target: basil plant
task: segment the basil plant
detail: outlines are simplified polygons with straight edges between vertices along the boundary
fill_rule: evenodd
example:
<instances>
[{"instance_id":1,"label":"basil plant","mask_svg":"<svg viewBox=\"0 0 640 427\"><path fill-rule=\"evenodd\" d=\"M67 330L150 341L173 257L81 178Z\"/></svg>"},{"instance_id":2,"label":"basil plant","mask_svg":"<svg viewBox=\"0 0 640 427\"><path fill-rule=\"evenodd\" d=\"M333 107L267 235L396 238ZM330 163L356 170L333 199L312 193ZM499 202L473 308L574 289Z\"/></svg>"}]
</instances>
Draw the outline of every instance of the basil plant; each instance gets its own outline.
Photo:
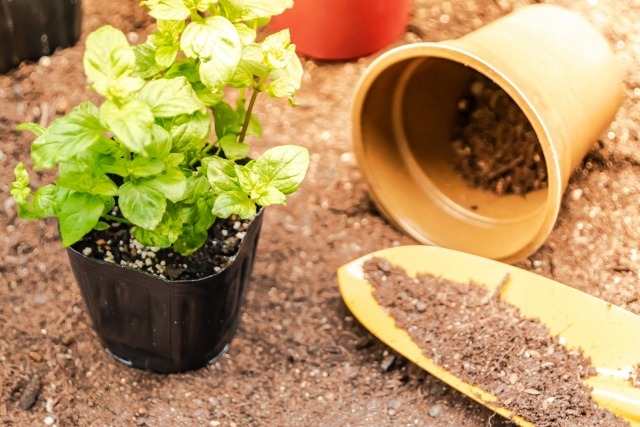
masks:
<instances>
[{"instance_id":1,"label":"basil plant","mask_svg":"<svg viewBox=\"0 0 640 427\"><path fill-rule=\"evenodd\" d=\"M147 246L170 247L184 256L194 252L206 241L208 230L217 218L226 218L234 214L245 220L255 215L257 207L285 203L287 195L296 191L308 168L309 156L305 148L292 145L277 146L250 160L245 136L261 137L262 129L252 112L257 96L263 92L272 97L293 99L302 77L302 67L287 29L258 40L257 29L271 17L292 6L292 0L149 0L141 2L156 21L156 31L143 43L131 46L122 32L110 26L104 26L87 36L83 65L92 89L105 98L101 106L85 101L45 128L32 122L18 126L37 135L31 147L31 161L35 170L57 169L57 177L53 183L32 189L25 164L17 164L11 191L21 217L29 220L57 217L63 246L72 245L93 229L105 230L114 222L129 224L136 239Z\"/></svg>"}]
</instances>

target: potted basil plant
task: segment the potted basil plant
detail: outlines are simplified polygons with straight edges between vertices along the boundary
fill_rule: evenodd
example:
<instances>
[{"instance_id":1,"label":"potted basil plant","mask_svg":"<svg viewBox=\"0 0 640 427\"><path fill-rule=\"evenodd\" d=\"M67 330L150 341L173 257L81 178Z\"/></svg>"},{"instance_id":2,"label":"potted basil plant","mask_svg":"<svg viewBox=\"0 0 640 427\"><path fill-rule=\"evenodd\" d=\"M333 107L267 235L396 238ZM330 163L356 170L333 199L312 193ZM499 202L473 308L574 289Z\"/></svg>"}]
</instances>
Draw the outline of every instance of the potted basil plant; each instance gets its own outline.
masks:
<instances>
[{"instance_id":1,"label":"potted basil plant","mask_svg":"<svg viewBox=\"0 0 640 427\"><path fill-rule=\"evenodd\" d=\"M286 196L296 191L308 169L309 157L306 148L290 145L274 146L251 160L246 136L261 137L261 127L252 113L259 93L291 100L301 83L302 67L286 29L259 40L256 30L273 16L292 6L292 0L150 0L141 2L157 22L156 29L142 44L130 45L122 32L107 25L88 35L83 64L92 89L105 98L101 106L85 101L45 128L33 123L18 126L37 135L30 152L34 170L56 169L55 181L33 189L24 163L17 164L11 191L21 217L30 220L57 217L60 235L96 331L107 350L118 359L133 366L165 373L196 369L219 357L228 347L238 323L239 311L251 272L264 206L286 203Z\"/></svg>"}]
</instances>

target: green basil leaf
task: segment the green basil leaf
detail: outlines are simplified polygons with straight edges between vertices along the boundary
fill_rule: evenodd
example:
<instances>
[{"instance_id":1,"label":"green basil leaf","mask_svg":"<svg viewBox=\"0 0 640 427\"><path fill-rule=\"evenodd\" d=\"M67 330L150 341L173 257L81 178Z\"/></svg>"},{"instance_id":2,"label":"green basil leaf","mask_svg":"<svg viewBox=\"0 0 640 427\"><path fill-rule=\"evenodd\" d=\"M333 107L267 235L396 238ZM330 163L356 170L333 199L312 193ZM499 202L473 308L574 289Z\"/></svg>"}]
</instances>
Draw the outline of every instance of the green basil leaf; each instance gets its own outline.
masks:
<instances>
[{"instance_id":1,"label":"green basil leaf","mask_svg":"<svg viewBox=\"0 0 640 427\"><path fill-rule=\"evenodd\" d=\"M185 77L192 85L195 89L194 85L200 82L199 72L196 64L193 59L181 59L180 62L174 63L163 75L164 78L170 79L180 77Z\"/></svg>"},{"instance_id":2,"label":"green basil leaf","mask_svg":"<svg viewBox=\"0 0 640 427\"><path fill-rule=\"evenodd\" d=\"M243 88L252 86L254 84L255 78L264 78L269 74L269 70L263 62L264 60L264 55L261 46L256 43L251 43L243 48L241 60L232 78L229 83L230 86L238 88Z\"/></svg>"},{"instance_id":3,"label":"green basil leaf","mask_svg":"<svg viewBox=\"0 0 640 427\"><path fill-rule=\"evenodd\" d=\"M150 35L147 40L151 45L155 47L154 52L154 60L161 68L167 68L171 66L176 58L179 50L180 41L180 35L186 26L184 20L159 20L157 23L157 31Z\"/></svg>"},{"instance_id":4,"label":"green basil leaf","mask_svg":"<svg viewBox=\"0 0 640 427\"><path fill-rule=\"evenodd\" d=\"M215 0L185 0L186 5L191 9L195 9L199 11L200 12L204 12L206 11L217 3L217 1Z\"/></svg>"},{"instance_id":5,"label":"green basil leaf","mask_svg":"<svg viewBox=\"0 0 640 427\"><path fill-rule=\"evenodd\" d=\"M157 31L152 34L154 42L159 46L166 46L175 44L179 44L179 37L185 27L185 23L184 20L157 20L156 23Z\"/></svg>"},{"instance_id":6,"label":"green basil leaf","mask_svg":"<svg viewBox=\"0 0 640 427\"><path fill-rule=\"evenodd\" d=\"M144 228L153 230L160 222L165 212L167 203L165 196L155 189L148 186L143 183L137 183L129 181L120 186L119 202L119 206L125 218L126 218L134 224Z\"/></svg>"},{"instance_id":7,"label":"green basil leaf","mask_svg":"<svg viewBox=\"0 0 640 427\"><path fill-rule=\"evenodd\" d=\"M295 105L292 98L300 87L300 79L295 75L292 76L284 73L275 79L265 87L265 92L272 97L277 98L283 98L287 97L290 98L290 102Z\"/></svg>"},{"instance_id":8,"label":"green basil leaf","mask_svg":"<svg viewBox=\"0 0 640 427\"><path fill-rule=\"evenodd\" d=\"M80 192L72 192L67 197L61 209L58 217L63 246L67 247L78 241L95 227L104 211L105 205L104 199L98 196Z\"/></svg>"},{"instance_id":9,"label":"green basil leaf","mask_svg":"<svg viewBox=\"0 0 640 427\"><path fill-rule=\"evenodd\" d=\"M147 79L152 77L160 72L165 68L157 62L156 57L158 48L149 40L144 43L133 46L135 57L135 74L142 78Z\"/></svg>"},{"instance_id":10,"label":"green basil leaf","mask_svg":"<svg viewBox=\"0 0 640 427\"><path fill-rule=\"evenodd\" d=\"M29 186L30 182L30 178L23 163L19 162L14 169L14 174L15 178L14 182L10 185L10 193L14 199L17 203L21 203L25 201L31 194L31 190Z\"/></svg>"},{"instance_id":11,"label":"green basil leaf","mask_svg":"<svg viewBox=\"0 0 640 427\"><path fill-rule=\"evenodd\" d=\"M222 101L212 107L212 111L214 119L216 137L221 138L225 135L230 134L240 134L243 120L243 114L242 116L236 111L226 102Z\"/></svg>"},{"instance_id":12,"label":"green basil leaf","mask_svg":"<svg viewBox=\"0 0 640 427\"><path fill-rule=\"evenodd\" d=\"M220 16L213 16L208 18L203 22L191 22L186 28L181 37L181 48L188 57L201 59L199 71L201 81L208 87L212 89L219 89L231 80L240 61L242 53L242 45L236 28L226 19Z\"/></svg>"},{"instance_id":13,"label":"green basil leaf","mask_svg":"<svg viewBox=\"0 0 640 427\"><path fill-rule=\"evenodd\" d=\"M21 161L14 169L15 180L10 187L10 193L17 205L18 209L18 215L25 220L33 220L45 218L46 214L43 210L35 206L32 196L32 192L29 186L30 180L29 176L23 163Z\"/></svg>"},{"instance_id":14,"label":"green basil leaf","mask_svg":"<svg viewBox=\"0 0 640 427\"><path fill-rule=\"evenodd\" d=\"M185 198L181 201L186 204L191 204L195 203L203 194L208 194L210 189L210 185L206 177L202 175L197 174L187 178L187 185L185 193Z\"/></svg>"},{"instance_id":15,"label":"green basil leaf","mask_svg":"<svg viewBox=\"0 0 640 427\"><path fill-rule=\"evenodd\" d=\"M160 67L165 68L169 67L174 61L177 56L179 50L179 46L161 46L157 48L155 55L155 61Z\"/></svg>"},{"instance_id":16,"label":"green basil leaf","mask_svg":"<svg viewBox=\"0 0 640 427\"><path fill-rule=\"evenodd\" d=\"M254 201L248 198L247 194L240 190L228 191L218 196L215 201L212 210L213 214L221 218L226 218L233 214L237 215L242 219L252 218L256 213L256 206Z\"/></svg>"},{"instance_id":17,"label":"green basil leaf","mask_svg":"<svg viewBox=\"0 0 640 427\"><path fill-rule=\"evenodd\" d=\"M181 171L174 169L166 171L160 175L156 175L151 178L144 181L145 185L156 190L165 196L166 198L175 203L183 199L185 196L187 188L187 179Z\"/></svg>"},{"instance_id":18,"label":"green basil leaf","mask_svg":"<svg viewBox=\"0 0 640 427\"><path fill-rule=\"evenodd\" d=\"M228 134L221 138L219 141L226 158L233 161L242 159L246 158L249 152L250 148L249 144L242 143L237 141L237 135L232 134Z\"/></svg>"},{"instance_id":19,"label":"green basil leaf","mask_svg":"<svg viewBox=\"0 0 640 427\"><path fill-rule=\"evenodd\" d=\"M276 33L267 36L260 44L262 50L266 61L266 65L271 69L282 69L289 65L290 58L295 55L295 45L291 44L289 29L284 29Z\"/></svg>"},{"instance_id":20,"label":"green basil leaf","mask_svg":"<svg viewBox=\"0 0 640 427\"><path fill-rule=\"evenodd\" d=\"M245 166L241 165L236 165L234 166L239 185L243 192L245 192L251 199L255 199L257 196L253 194L255 189L259 182L259 178L258 174L253 171L253 168L249 168Z\"/></svg>"},{"instance_id":21,"label":"green basil leaf","mask_svg":"<svg viewBox=\"0 0 640 427\"><path fill-rule=\"evenodd\" d=\"M216 216L213 214L212 210L215 199L211 194L205 194L198 198L195 204L197 206L198 212L196 219L193 223L194 226L204 231L208 231L216 220Z\"/></svg>"},{"instance_id":22,"label":"green basil leaf","mask_svg":"<svg viewBox=\"0 0 640 427\"><path fill-rule=\"evenodd\" d=\"M220 158L216 156L213 156L202 159L207 171L207 178L215 193L223 193L229 191L240 190L240 188L234 162L226 159Z\"/></svg>"},{"instance_id":23,"label":"green basil leaf","mask_svg":"<svg viewBox=\"0 0 640 427\"><path fill-rule=\"evenodd\" d=\"M113 174L118 175L122 177L127 177L130 175L129 168L129 161L123 158L105 157L98 158L97 164L102 171L109 174Z\"/></svg>"},{"instance_id":24,"label":"green basil leaf","mask_svg":"<svg viewBox=\"0 0 640 427\"><path fill-rule=\"evenodd\" d=\"M221 101L224 97L224 92L223 88L217 88L213 89L208 87L201 83L202 84L194 86L199 99L206 105L210 107L215 105ZM195 87L199 85L201 87Z\"/></svg>"},{"instance_id":25,"label":"green basil leaf","mask_svg":"<svg viewBox=\"0 0 640 427\"><path fill-rule=\"evenodd\" d=\"M89 159L93 159L97 162L99 158L105 157L120 158L126 156L130 152L123 145L119 143L112 137L108 138L103 135L96 144L92 145L89 150L77 154L75 158L79 158L84 160Z\"/></svg>"},{"instance_id":26,"label":"green basil leaf","mask_svg":"<svg viewBox=\"0 0 640 427\"><path fill-rule=\"evenodd\" d=\"M169 153L165 159L164 158L165 164L165 169L169 170L172 169L176 168L181 165L184 161L185 157L184 153Z\"/></svg>"},{"instance_id":27,"label":"green basil leaf","mask_svg":"<svg viewBox=\"0 0 640 427\"><path fill-rule=\"evenodd\" d=\"M70 190L96 195L109 196L118 196L118 187L110 178L105 175L97 175L95 170L90 169L86 169L82 171L74 171L60 174L56 181L56 185L64 187Z\"/></svg>"},{"instance_id":28,"label":"green basil leaf","mask_svg":"<svg viewBox=\"0 0 640 427\"><path fill-rule=\"evenodd\" d=\"M182 230L181 236L175 241L173 246L174 250L184 256L188 256L200 248L206 241L208 237L208 232L188 224L184 224Z\"/></svg>"},{"instance_id":29,"label":"green basil leaf","mask_svg":"<svg viewBox=\"0 0 640 427\"><path fill-rule=\"evenodd\" d=\"M161 126L154 123L151 130L151 139L149 145L145 149L145 153L147 156L159 158L164 160L169 154L172 148L171 137L169 133Z\"/></svg>"},{"instance_id":30,"label":"green basil leaf","mask_svg":"<svg viewBox=\"0 0 640 427\"><path fill-rule=\"evenodd\" d=\"M266 86L265 91L271 96L279 98L283 97L287 97L291 98L300 87L303 73L303 69L299 59L295 52L295 45L290 44L290 36L288 30L283 30L267 37L262 43L262 48L265 55L265 59L270 71L268 77L272 82Z\"/></svg>"},{"instance_id":31,"label":"green basil leaf","mask_svg":"<svg viewBox=\"0 0 640 427\"><path fill-rule=\"evenodd\" d=\"M307 148L291 145L284 145L272 148L266 151L253 163L252 168L260 177L260 182L273 187L285 194L293 193L298 187L305 175L309 165L309 156Z\"/></svg>"},{"instance_id":32,"label":"green basil leaf","mask_svg":"<svg viewBox=\"0 0 640 427\"><path fill-rule=\"evenodd\" d=\"M286 195L273 186L265 186L267 187L260 188L255 191L257 198L254 199L256 203L262 206L268 206L274 204L286 204Z\"/></svg>"},{"instance_id":33,"label":"green basil leaf","mask_svg":"<svg viewBox=\"0 0 640 427\"><path fill-rule=\"evenodd\" d=\"M212 213L213 201L210 197L200 197L195 204L183 205L180 208L180 213L183 223L183 229L182 234L174 244L174 249L183 255L188 255L201 247L208 237L208 231L217 217Z\"/></svg>"},{"instance_id":34,"label":"green basil leaf","mask_svg":"<svg viewBox=\"0 0 640 427\"><path fill-rule=\"evenodd\" d=\"M171 79L159 79L153 80L147 83L138 94L137 99L149 105L154 116L159 118L170 117L185 114L191 114L196 111L205 111L205 107L199 99L186 78L182 77Z\"/></svg>"},{"instance_id":35,"label":"green basil leaf","mask_svg":"<svg viewBox=\"0 0 640 427\"><path fill-rule=\"evenodd\" d=\"M94 228L95 230L102 231L106 230L110 228L110 224L107 223L103 221L98 221L98 222Z\"/></svg>"},{"instance_id":36,"label":"green basil leaf","mask_svg":"<svg viewBox=\"0 0 640 427\"><path fill-rule=\"evenodd\" d=\"M230 61L235 58L234 67L240 59L241 53L241 48L240 37L234 25L222 16L211 16L201 22L195 21L191 22L185 29L181 36L181 48L186 55L191 58L198 58L206 62L216 56L228 56Z\"/></svg>"},{"instance_id":37,"label":"green basil leaf","mask_svg":"<svg viewBox=\"0 0 640 427\"><path fill-rule=\"evenodd\" d=\"M265 53L261 45L257 43L253 43L244 47L242 57L241 66L246 69L248 73L260 78L264 78L268 75L269 69L265 59Z\"/></svg>"},{"instance_id":38,"label":"green basil leaf","mask_svg":"<svg viewBox=\"0 0 640 427\"><path fill-rule=\"evenodd\" d=\"M105 139L102 134L105 130L100 121L97 108L87 100L73 109L68 115L54 120L46 130L33 143L31 149L31 156L36 170L53 168L60 161L70 159L79 154L88 150L100 141Z\"/></svg>"},{"instance_id":39,"label":"green basil leaf","mask_svg":"<svg viewBox=\"0 0 640 427\"><path fill-rule=\"evenodd\" d=\"M30 131L37 137L41 136L46 130L46 128L36 123L23 123L16 126L16 129L21 130L26 130Z\"/></svg>"},{"instance_id":40,"label":"green basil leaf","mask_svg":"<svg viewBox=\"0 0 640 427\"><path fill-rule=\"evenodd\" d=\"M135 238L144 245L148 246L164 248L170 247L173 242L180 236L182 229L182 222L175 207L169 204L166 211L158 225L152 230L147 229L140 227L134 227L133 232Z\"/></svg>"},{"instance_id":41,"label":"green basil leaf","mask_svg":"<svg viewBox=\"0 0 640 427\"><path fill-rule=\"evenodd\" d=\"M112 101L107 100L100 109L100 116L102 120L121 142L131 151L137 153L144 153L146 146L150 143L152 127L154 119L151 109L147 104L136 100L132 100L123 104L118 104Z\"/></svg>"},{"instance_id":42,"label":"green basil leaf","mask_svg":"<svg viewBox=\"0 0 640 427\"><path fill-rule=\"evenodd\" d=\"M190 149L202 147L209 137L210 129L210 124L209 117L205 112L197 111L190 115L182 115L169 119L162 120L162 124L169 132L170 138L173 144L173 151L186 151Z\"/></svg>"},{"instance_id":43,"label":"green basil leaf","mask_svg":"<svg viewBox=\"0 0 640 427\"><path fill-rule=\"evenodd\" d=\"M159 174L163 171L165 167L165 162L159 159L143 156L138 156L133 159L130 164L130 172L132 176L139 177L147 177Z\"/></svg>"},{"instance_id":44,"label":"green basil leaf","mask_svg":"<svg viewBox=\"0 0 640 427\"><path fill-rule=\"evenodd\" d=\"M109 99L117 99L119 100L127 98L133 93L138 91L145 85L145 80L139 77L123 76L109 81L106 87L106 92L105 97Z\"/></svg>"},{"instance_id":45,"label":"green basil leaf","mask_svg":"<svg viewBox=\"0 0 640 427\"><path fill-rule=\"evenodd\" d=\"M191 14L191 10L186 5L184 0L147 0L141 2L140 5L149 7L149 15L158 20L186 20Z\"/></svg>"},{"instance_id":46,"label":"green basil leaf","mask_svg":"<svg viewBox=\"0 0 640 427\"><path fill-rule=\"evenodd\" d=\"M33 203L36 210L41 213L43 218L56 216L59 209L58 201L60 193L65 191L53 184L50 184L39 187L34 196Z\"/></svg>"},{"instance_id":47,"label":"green basil leaf","mask_svg":"<svg viewBox=\"0 0 640 427\"><path fill-rule=\"evenodd\" d=\"M119 29L106 25L88 35L86 42L86 48L83 60L85 73L92 81L97 92L104 96L108 96L108 88L110 82L124 76L130 76L135 69L136 59L133 48L129 44L125 36Z\"/></svg>"},{"instance_id":48,"label":"green basil leaf","mask_svg":"<svg viewBox=\"0 0 640 427\"><path fill-rule=\"evenodd\" d=\"M293 0L220 0L219 3L225 15L231 22L245 21L268 17L281 14L285 9L293 7Z\"/></svg>"},{"instance_id":49,"label":"green basil leaf","mask_svg":"<svg viewBox=\"0 0 640 427\"><path fill-rule=\"evenodd\" d=\"M248 26L245 23L239 22L234 24L238 33L240 37L241 43L244 47L245 46L249 45L255 42L257 36L257 32L255 29Z\"/></svg>"},{"instance_id":50,"label":"green basil leaf","mask_svg":"<svg viewBox=\"0 0 640 427\"><path fill-rule=\"evenodd\" d=\"M215 91L221 88L232 80L237 68L237 63L234 63L223 56L216 56L216 57L201 63L199 68L201 81L208 88Z\"/></svg>"}]
</instances>

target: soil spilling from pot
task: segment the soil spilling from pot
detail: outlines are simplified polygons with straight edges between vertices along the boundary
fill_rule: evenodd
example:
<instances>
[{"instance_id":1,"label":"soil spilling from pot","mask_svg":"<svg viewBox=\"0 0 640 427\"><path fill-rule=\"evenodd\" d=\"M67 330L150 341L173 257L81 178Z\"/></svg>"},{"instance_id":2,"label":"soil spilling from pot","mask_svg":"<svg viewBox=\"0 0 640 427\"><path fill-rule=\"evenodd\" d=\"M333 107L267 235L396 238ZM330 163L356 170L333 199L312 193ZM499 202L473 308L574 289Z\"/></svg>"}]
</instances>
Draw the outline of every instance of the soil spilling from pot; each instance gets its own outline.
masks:
<instances>
[{"instance_id":1,"label":"soil spilling from pot","mask_svg":"<svg viewBox=\"0 0 640 427\"><path fill-rule=\"evenodd\" d=\"M203 246L195 252L186 257L170 249L144 246L133 237L130 226L123 224L114 224L111 228L102 231L94 230L72 246L75 250L88 257L113 263L171 280L189 280L198 279L218 272L230 264L235 256L252 220L242 220L233 215L226 219L218 219L210 229L208 238Z\"/></svg>"},{"instance_id":2,"label":"soil spilling from pot","mask_svg":"<svg viewBox=\"0 0 640 427\"><path fill-rule=\"evenodd\" d=\"M453 159L456 169L467 182L474 186L494 192L500 195L514 194L523 195L529 192L545 188L547 184L547 171L544 156L536 134L526 116L509 95L496 84L486 77L478 73L470 85L468 94L458 101L458 116L452 135Z\"/></svg>"},{"instance_id":3,"label":"soil spilling from pot","mask_svg":"<svg viewBox=\"0 0 640 427\"><path fill-rule=\"evenodd\" d=\"M472 283L462 284L425 274L411 278L400 268L383 259L373 259L364 264L365 275L375 288L374 296L380 305L388 309L397 326L407 331L428 357L447 370L465 381L497 396L500 405L538 426L625 426L629 424L597 405L590 397L590 388L583 384L582 380L595 374L595 369L579 350L569 350L563 346L561 338L551 336L547 328L536 320L524 317L518 309L500 300L499 295L508 278L493 292Z\"/></svg>"}]
</instances>

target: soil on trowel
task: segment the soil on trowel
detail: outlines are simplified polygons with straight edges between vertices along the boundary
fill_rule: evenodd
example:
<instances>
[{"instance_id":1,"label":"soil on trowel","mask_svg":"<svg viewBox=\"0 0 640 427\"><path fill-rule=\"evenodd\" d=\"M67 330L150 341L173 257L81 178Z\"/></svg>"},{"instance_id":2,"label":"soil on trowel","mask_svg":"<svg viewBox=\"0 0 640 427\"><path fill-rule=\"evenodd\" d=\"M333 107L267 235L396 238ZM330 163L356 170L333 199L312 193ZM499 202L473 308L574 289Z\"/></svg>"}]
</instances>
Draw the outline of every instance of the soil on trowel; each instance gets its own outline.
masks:
<instances>
[{"instance_id":1,"label":"soil on trowel","mask_svg":"<svg viewBox=\"0 0 640 427\"><path fill-rule=\"evenodd\" d=\"M478 73L469 86L468 94L459 100L457 121L454 127L451 144L454 152L453 160L456 168L463 178L473 186L494 192L499 195L515 194L521 195L547 187L547 171L544 156L536 134L526 116L509 95L496 84Z\"/></svg>"},{"instance_id":2,"label":"soil on trowel","mask_svg":"<svg viewBox=\"0 0 640 427\"><path fill-rule=\"evenodd\" d=\"M582 380L595 374L595 370L588 359L578 350L569 350L563 346L562 338L551 336L548 329L537 320L524 317L518 309L502 301L498 295L508 281L507 275L496 290L489 290L476 284L462 284L425 274L418 275L415 279L406 275L404 270L383 259L375 258L364 264L365 275L375 288L374 296L382 307L386 307L399 328L405 329L426 355L443 368L465 381L495 395L500 405L539 427L578 426L625 426L629 424L597 405L590 397L590 388L583 384Z\"/></svg>"}]
</instances>

